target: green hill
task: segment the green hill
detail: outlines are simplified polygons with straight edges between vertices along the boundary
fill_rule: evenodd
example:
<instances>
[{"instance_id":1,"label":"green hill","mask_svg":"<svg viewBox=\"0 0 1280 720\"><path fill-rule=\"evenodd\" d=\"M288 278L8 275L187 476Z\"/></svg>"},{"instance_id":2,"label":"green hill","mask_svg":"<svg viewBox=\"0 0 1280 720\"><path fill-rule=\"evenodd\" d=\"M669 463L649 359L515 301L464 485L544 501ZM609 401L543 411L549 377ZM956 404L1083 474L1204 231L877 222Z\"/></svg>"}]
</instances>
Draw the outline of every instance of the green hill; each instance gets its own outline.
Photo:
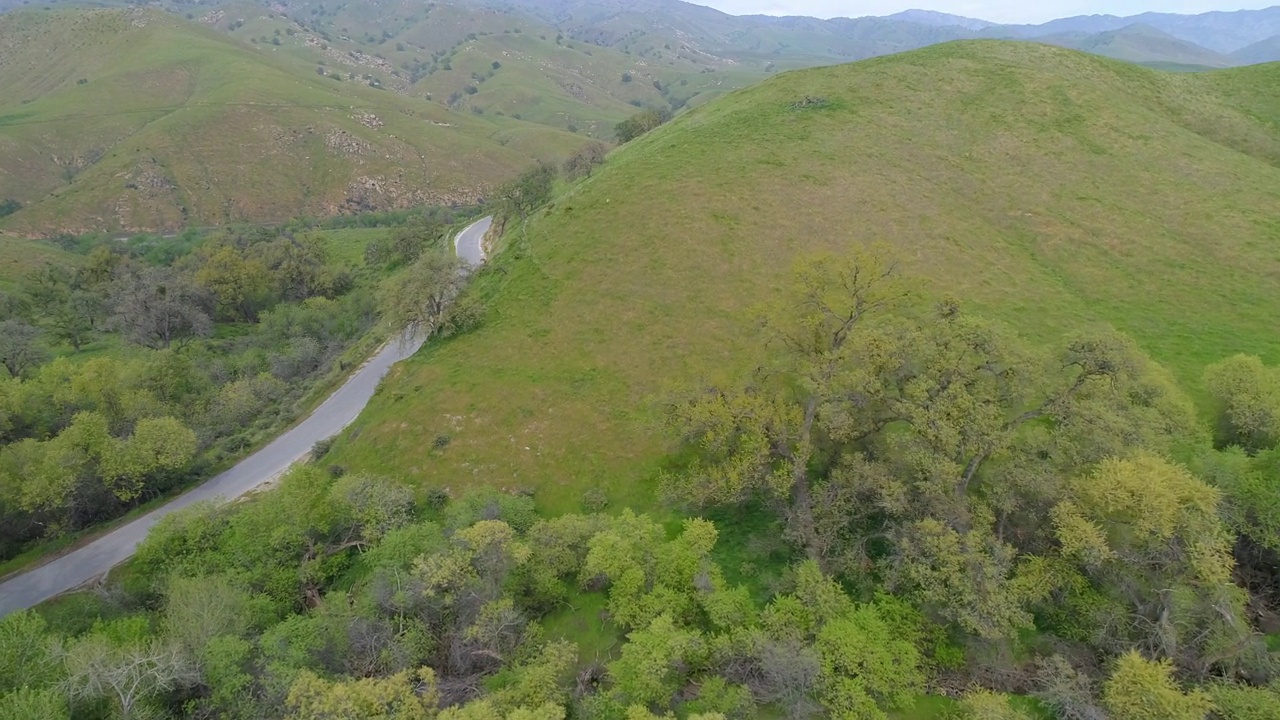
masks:
<instances>
[{"instance_id":1,"label":"green hill","mask_svg":"<svg viewBox=\"0 0 1280 720\"><path fill-rule=\"evenodd\" d=\"M0 197L20 200L24 209L4 219L0 226L25 234L64 230L170 228L424 204L471 202L536 158L558 160L583 141L571 134L506 118L483 118L372 87L349 71L340 81L270 45L258 50L170 14L136 10L83 10L0 15Z\"/></svg>"},{"instance_id":2,"label":"green hill","mask_svg":"<svg viewBox=\"0 0 1280 720\"><path fill-rule=\"evenodd\" d=\"M32 272L48 262L65 265L75 265L80 261L80 257L39 241L22 238L10 237L0 234L0 292L17 289L17 284Z\"/></svg>"},{"instance_id":3,"label":"green hill","mask_svg":"<svg viewBox=\"0 0 1280 720\"><path fill-rule=\"evenodd\" d=\"M494 297L488 323L473 333L423 351L380 394L340 445L340 462L434 484L463 486L478 482L539 489L540 502L573 508L584 487L601 484L619 501L650 503L651 486L635 481L653 475L668 447L657 425L657 403L665 389L707 375L729 377L752 367L758 342L745 310L780 288L797 253L888 243L929 295L956 294L979 313L1007 321L1035 340L1050 341L1082 327L1106 322L1130 334L1195 394L1204 365L1240 351L1280 361L1275 280L1280 274L1280 110L1275 98L1280 65L1188 75L1169 74L1045 45L975 40L865 62L789 73L708 104L614 152L600 172L566 192L529 225L527 250L499 257L483 288Z\"/></svg>"}]
</instances>

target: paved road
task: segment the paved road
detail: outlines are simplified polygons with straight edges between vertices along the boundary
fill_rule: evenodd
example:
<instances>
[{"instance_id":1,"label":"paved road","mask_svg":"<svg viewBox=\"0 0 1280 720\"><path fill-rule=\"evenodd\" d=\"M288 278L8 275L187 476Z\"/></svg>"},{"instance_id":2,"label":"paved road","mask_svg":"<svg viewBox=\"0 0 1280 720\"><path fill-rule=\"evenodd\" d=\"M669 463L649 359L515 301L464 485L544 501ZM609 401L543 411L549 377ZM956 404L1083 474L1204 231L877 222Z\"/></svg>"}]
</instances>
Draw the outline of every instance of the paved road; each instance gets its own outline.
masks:
<instances>
[{"instance_id":1,"label":"paved road","mask_svg":"<svg viewBox=\"0 0 1280 720\"><path fill-rule=\"evenodd\" d=\"M488 216L460 231L455 240L455 250L457 255L473 266L477 266L484 262L485 258L482 244L482 240L492 224L492 217Z\"/></svg>"},{"instance_id":2,"label":"paved road","mask_svg":"<svg viewBox=\"0 0 1280 720\"><path fill-rule=\"evenodd\" d=\"M392 365L412 355L422 345L422 339L405 335L388 343L303 421L230 469L165 505L49 563L0 583L0 617L30 607L89 582L130 557L151 528L165 515L203 500L236 498L277 476L306 455L317 441L336 435L359 415ZM456 241L457 254L475 266L484 260L480 241L493 218L486 217L462 230Z\"/></svg>"}]
</instances>

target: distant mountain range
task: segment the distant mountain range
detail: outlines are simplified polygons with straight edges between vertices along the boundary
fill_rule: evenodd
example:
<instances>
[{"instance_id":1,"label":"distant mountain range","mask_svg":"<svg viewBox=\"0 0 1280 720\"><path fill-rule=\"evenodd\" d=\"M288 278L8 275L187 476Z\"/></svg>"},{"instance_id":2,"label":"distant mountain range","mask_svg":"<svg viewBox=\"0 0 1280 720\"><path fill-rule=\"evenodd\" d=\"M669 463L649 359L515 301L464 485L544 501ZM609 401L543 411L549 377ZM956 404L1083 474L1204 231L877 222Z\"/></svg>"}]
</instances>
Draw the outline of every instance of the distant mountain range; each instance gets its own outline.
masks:
<instances>
[{"instance_id":1,"label":"distant mountain range","mask_svg":"<svg viewBox=\"0 0 1280 720\"><path fill-rule=\"evenodd\" d=\"M800 16L733 16L702 6L674 0L458 0L476 5L531 15L575 39L613 47L633 48L678 43L715 57L752 67L764 63L790 67L851 60L907 50L952 40L981 38L1035 40L1143 64L1184 69L1217 68L1280 60L1280 7L1189 15L1149 13L1126 17L1099 15L1063 18L1036 25L1004 25L978 19L920 9L910 10L883 17L836 18L825 20Z\"/></svg>"}]
</instances>

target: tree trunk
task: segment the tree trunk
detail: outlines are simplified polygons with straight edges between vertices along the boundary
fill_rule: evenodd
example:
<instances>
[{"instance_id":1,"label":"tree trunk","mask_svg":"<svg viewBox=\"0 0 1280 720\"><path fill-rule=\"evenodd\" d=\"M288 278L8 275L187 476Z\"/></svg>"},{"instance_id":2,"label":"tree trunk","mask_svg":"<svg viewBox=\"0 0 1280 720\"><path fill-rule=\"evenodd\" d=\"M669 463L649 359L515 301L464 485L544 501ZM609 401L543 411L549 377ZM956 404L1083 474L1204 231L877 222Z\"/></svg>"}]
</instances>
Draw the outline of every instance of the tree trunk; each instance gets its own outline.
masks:
<instances>
[{"instance_id":1,"label":"tree trunk","mask_svg":"<svg viewBox=\"0 0 1280 720\"><path fill-rule=\"evenodd\" d=\"M811 489L807 472L799 473L792 486L791 501L791 517L792 531L799 539L805 551L807 557L815 561L825 570L822 556L818 549L813 512Z\"/></svg>"},{"instance_id":2,"label":"tree trunk","mask_svg":"<svg viewBox=\"0 0 1280 720\"><path fill-rule=\"evenodd\" d=\"M811 445L812 428L815 421L818 404L817 397L810 397L806 402L804 420L800 430L799 444L807 450L799 456L793 454L791 459L793 464L791 498L791 518L794 533L799 537L808 558L814 560L825 570L821 554L818 549L812 503L812 496L808 465Z\"/></svg>"}]
</instances>

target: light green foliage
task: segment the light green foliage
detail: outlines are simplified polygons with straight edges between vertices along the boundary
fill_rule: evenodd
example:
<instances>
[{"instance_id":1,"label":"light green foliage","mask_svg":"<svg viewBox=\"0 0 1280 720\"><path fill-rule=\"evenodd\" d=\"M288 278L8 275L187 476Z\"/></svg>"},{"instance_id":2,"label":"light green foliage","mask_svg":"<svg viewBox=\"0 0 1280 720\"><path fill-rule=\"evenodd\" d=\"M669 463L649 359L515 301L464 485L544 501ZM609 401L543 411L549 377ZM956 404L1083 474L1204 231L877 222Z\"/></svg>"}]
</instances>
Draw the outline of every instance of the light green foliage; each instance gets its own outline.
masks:
<instances>
[{"instance_id":1,"label":"light green foliage","mask_svg":"<svg viewBox=\"0 0 1280 720\"><path fill-rule=\"evenodd\" d=\"M1245 610L1246 594L1233 583L1232 539L1218 519L1219 492L1180 467L1153 455L1140 453L1131 458L1102 461L1094 472L1069 482L1068 498L1053 510L1053 520L1065 557L1105 595L1139 622L1119 625L1148 629L1123 631L1106 623L1106 606L1094 622L1099 623L1097 643L1121 650L1125 641L1134 642L1200 677L1208 674L1214 663L1247 664L1264 655L1260 638L1250 631Z\"/></svg>"},{"instance_id":2,"label":"light green foliage","mask_svg":"<svg viewBox=\"0 0 1280 720\"><path fill-rule=\"evenodd\" d=\"M738 502L756 493L786 497L792 489L793 460L775 455L775 442L788 440L803 421L803 410L763 391L747 390L741 392L712 391L697 395L674 409L670 422L706 456L685 474L668 478L668 492L702 503Z\"/></svg>"},{"instance_id":3,"label":"light green foliage","mask_svg":"<svg viewBox=\"0 0 1280 720\"><path fill-rule=\"evenodd\" d=\"M108 419L98 412L79 412L67 427L53 439L45 441L27 439L0 449L0 486L11 494L9 500L24 511L48 513L56 519L82 498L77 495L85 493L84 484L97 484L122 501L134 501L148 484L186 467L196 453L195 433L173 417L145 418L137 422L128 438L115 438L109 432Z\"/></svg>"},{"instance_id":4,"label":"light green foliage","mask_svg":"<svg viewBox=\"0 0 1280 720\"><path fill-rule=\"evenodd\" d=\"M1264 366L1257 356L1237 355L1208 367L1204 374L1204 383L1212 397L1215 426L1215 438L1220 446L1237 445L1251 452L1273 448L1280 440L1280 372Z\"/></svg>"},{"instance_id":5,"label":"light green foliage","mask_svg":"<svg viewBox=\"0 0 1280 720\"><path fill-rule=\"evenodd\" d=\"M360 528L361 538L366 544L372 544L382 539L387 533L407 525L412 518L413 498L408 488L388 479L359 474L345 476L337 481L331 491L334 497L350 508L351 521Z\"/></svg>"},{"instance_id":6,"label":"light green foliage","mask_svg":"<svg viewBox=\"0 0 1280 720\"><path fill-rule=\"evenodd\" d=\"M380 538L409 522L411 498L403 488L387 480L367 475L350 476L337 481L310 465L286 473L275 490L233 513L206 504L168 516L139 548L137 562L154 580L166 572L194 574L225 573L241 587L271 598L279 607L288 608L319 600L319 589L326 586L349 565L351 550L373 544Z\"/></svg>"},{"instance_id":7,"label":"light green foliage","mask_svg":"<svg viewBox=\"0 0 1280 720\"><path fill-rule=\"evenodd\" d=\"M274 402L282 397L286 389L285 383L267 373L260 373L254 376L243 378L223 385L211 401L209 407L208 425L213 432L222 435L232 434L238 429L250 423Z\"/></svg>"},{"instance_id":8,"label":"light green foliage","mask_svg":"<svg viewBox=\"0 0 1280 720\"><path fill-rule=\"evenodd\" d=\"M922 659L916 645L920 637L919 618L894 600L861 605L852 601L834 580L824 575L812 560L797 567L795 594L776 597L763 612L759 628L745 627L732 632L716 649L717 656L730 668L751 668L742 676L757 703L778 703L799 712L818 703L834 718L884 718L888 710L908 706L923 687Z\"/></svg>"},{"instance_id":9,"label":"light green foliage","mask_svg":"<svg viewBox=\"0 0 1280 720\"><path fill-rule=\"evenodd\" d=\"M250 641L228 635L221 635L211 639L205 647L201 649L198 656L201 668L201 682L210 689L209 703L236 720L255 720L263 715L253 696L254 682L252 662L254 649Z\"/></svg>"},{"instance_id":10,"label":"light green foliage","mask_svg":"<svg viewBox=\"0 0 1280 720\"><path fill-rule=\"evenodd\" d=\"M40 687L57 678L59 670L53 650L45 621L33 611L21 611L0 619L0 694L26 687Z\"/></svg>"},{"instance_id":11,"label":"light green foliage","mask_svg":"<svg viewBox=\"0 0 1280 720\"><path fill-rule=\"evenodd\" d=\"M975 690L965 694L958 704L960 713L959 720L1032 720L1030 715L1010 703L1008 696L985 690Z\"/></svg>"},{"instance_id":12,"label":"light green foliage","mask_svg":"<svg viewBox=\"0 0 1280 720\"><path fill-rule=\"evenodd\" d=\"M474 581L485 583L493 592L501 587L508 573L527 560L530 554L528 547L505 522L497 520L483 520L455 533L449 551L419 558L413 571L426 585L427 591L447 595L461 591Z\"/></svg>"},{"instance_id":13,"label":"light green foliage","mask_svg":"<svg viewBox=\"0 0 1280 720\"><path fill-rule=\"evenodd\" d=\"M1119 657L1109 679L1103 685L1102 700L1114 720L1203 720L1213 707L1213 702L1207 694L1199 690L1184 692L1172 677L1173 669L1169 662L1150 662L1136 652L1130 651Z\"/></svg>"},{"instance_id":14,"label":"light green foliage","mask_svg":"<svg viewBox=\"0 0 1280 720\"><path fill-rule=\"evenodd\" d=\"M532 498L523 495L500 492L494 488L484 487L468 493L450 503L445 509L443 523L447 529L456 530L469 526L483 519L495 519L504 521L518 532L525 532L539 519Z\"/></svg>"},{"instance_id":15,"label":"light green foliage","mask_svg":"<svg viewBox=\"0 0 1280 720\"><path fill-rule=\"evenodd\" d=\"M178 420L171 417L144 418L138 422L130 436L114 448L102 461L102 471L114 494L122 500L134 500L141 494L145 482L149 475L178 471L186 467L195 455L197 448L196 434Z\"/></svg>"},{"instance_id":16,"label":"light green foliage","mask_svg":"<svg viewBox=\"0 0 1280 720\"><path fill-rule=\"evenodd\" d=\"M577 646L571 642L561 640L544 645L536 656L512 669L513 681L494 695L493 701L496 706L513 712L520 707L534 708L547 706L564 707L569 698L569 685L573 678L577 657Z\"/></svg>"},{"instance_id":17,"label":"light green foliage","mask_svg":"<svg viewBox=\"0 0 1280 720\"><path fill-rule=\"evenodd\" d=\"M152 529L135 552L134 565L146 575L159 578L165 572L198 574L207 567L209 555L217 551L231 520L226 508L212 501L205 501L166 515Z\"/></svg>"},{"instance_id":18,"label":"light green foliage","mask_svg":"<svg viewBox=\"0 0 1280 720\"><path fill-rule=\"evenodd\" d=\"M755 702L749 689L744 685L730 683L720 676L705 677L699 684L697 697L685 703L683 709L693 717L698 716L749 717L755 706Z\"/></svg>"},{"instance_id":19,"label":"light green foliage","mask_svg":"<svg viewBox=\"0 0 1280 720\"><path fill-rule=\"evenodd\" d=\"M233 321L253 321L267 302L271 280L266 267L259 259L250 257L232 242L208 241L198 252L201 262L194 276L195 281L209 292L215 299L220 317Z\"/></svg>"},{"instance_id":20,"label":"light green foliage","mask_svg":"<svg viewBox=\"0 0 1280 720\"><path fill-rule=\"evenodd\" d=\"M505 714L500 711L489 700L483 699L460 706L450 707L439 714L439 720L563 720L565 716L564 708L553 704L548 704L532 708L528 707L517 708Z\"/></svg>"},{"instance_id":21,"label":"light green foliage","mask_svg":"<svg viewBox=\"0 0 1280 720\"><path fill-rule=\"evenodd\" d=\"M1280 687L1256 687L1228 682L1219 682L1208 685L1207 691L1214 705L1214 717L1223 720L1270 720L1280 716Z\"/></svg>"},{"instance_id":22,"label":"light green foliage","mask_svg":"<svg viewBox=\"0 0 1280 720\"><path fill-rule=\"evenodd\" d=\"M348 681L327 681L305 670L290 688L287 702L290 720L430 720L434 717L438 698L434 685L434 674L430 668L422 668L413 672L403 672L384 678L370 678Z\"/></svg>"},{"instance_id":23,"label":"light green foliage","mask_svg":"<svg viewBox=\"0 0 1280 720\"><path fill-rule=\"evenodd\" d=\"M818 632L816 642L822 665L822 702L834 718L860 719L885 718L883 710L904 707L910 703L923 686L924 678L919 668L920 660L918 652L910 639L894 635L890 626L883 621L874 605L864 605L825 623Z\"/></svg>"},{"instance_id":24,"label":"light green foliage","mask_svg":"<svg viewBox=\"0 0 1280 720\"><path fill-rule=\"evenodd\" d=\"M868 567L867 540L887 538L891 546L879 569L894 589L909 595L936 616L984 638L1009 637L1032 623L1028 607L1051 589L1043 566L1019 558L1019 549L993 530L1010 518L1045 511L1062 489L1061 479L1106 456L1136 447L1164 450L1195 436L1194 414L1189 404L1124 336L1103 332L1070 337L1055 356L1033 351L1003 326L970 316L948 299L923 318L898 318L889 313L907 294L891 263L871 254L801 261L788 297L761 310L767 334L783 350L775 366L759 374L768 380L740 391L703 393L672 408L669 419L696 455L688 471L667 481L678 496L701 502L734 502L754 496L787 498L788 535L829 570L851 572ZM825 476L813 472L817 460L830 468Z\"/></svg>"},{"instance_id":25,"label":"light green foliage","mask_svg":"<svg viewBox=\"0 0 1280 720\"><path fill-rule=\"evenodd\" d=\"M71 720L66 697L56 689L34 689L30 687L23 687L17 690L0 695L0 720Z\"/></svg>"},{"instance_id":26,"label":"light green foliage","mask_svg":"<svg viewBox=\"0 0 1280 720\"><path fill-rule=\"evenodd\" d=\"M1017 630L1031 627L1031 617L1025 606L1032 600L1038 599L1040 588L1020 572L1027 566L1019 564L1015 549L984 530L972 530L961 534L938 520L924 519L904 527L898 540L899 565L894 568L892 577L898 586L909 589L912 597L947 620L976 635L989 638L1007 637Z\"/></svg>"},{"instance_id":27,"label":"light green foliage","mask_svg":"<svg viewBox=\"0 0 1280 720\"><path fill-rule=\"evenodd\" d=\"M1280 550L1280 495L1275 492L1276 477L1280 477L1280 449L1273 449L1260 453L1255 458L1246 458L1242 452L1228 449L1215 454L1208 459L1209 466L1200 470L1224 493L1225 515L1232 528L1246 535L1254 542L1272 550Z\"/></svg>"},{"instance_id":28,"label":"light green foliage","mask_svg":"<svg viewBox=\"0 0 1280 720\"><path fill-rule=\"evenodd\" d=\"M646 708L637 705L633 705L626 709L625 720L675 720L675 715L668 713L662 715L658 715ZM687 720L726 720L725 716L719 713L702 713L692 714L688 716Z\"/></svg>"},{"instance_id":29,"label":"light green foliage","mask_svg":"<svg viewBox=\"0 0 1280 720\"><path fill-rule=\"evenodd\" d=\"M581 577L585 583L601 577L609 582L609 609L614 622L625 628L642 628L664 613L681 622L688 620L695 609L699 581L712 591L718 582L718 576L708 558L718 536L714 525L704 520L687 520L680 535L672 541L665 541L665 534L661 527L646 516L637 516L628 509L604 530L591 539Z\"/></svg>"},{"instance_id":30,"label":"light green foliage","mask_svg":"<svg viewBox=\"0 0 1280 720\"><path fill-rule=\"evenodd\" d=\"M576 580L586 560L591 538L605 528L611 520L601 515L580 515L575 514L561 516L538 522L529 528L528 535L531 558L524 570L535 602L549 605L567 599L573 589L571 583Z\"/></svg>"},{"instance_id":31,"label":"light green foliage","mask_svg":"<svg viewBox=\"0 0 1280 720\"><path fill-rule=\"evenodd\" d=\"M443 532L439 526L430 522L417 522L387 532L375 546L361 556L361 562L368 567L392 570L407 570L418 557L436 552L444 548L447 542Z\"/></svg>"},{"instance_id":32,"label":"light green foliage","mask_svg":"<svg viewBox=\"0 0 1280 720\"><path fill-rule=\"evenodd\" d=\"M224 637L240 638L247 634L255 626L251 595L235 586L230 578L225 576L186 577L175 575L169 577L166 589L163 625L165 634L179 644L189 656L199 658L215 638Z\"/></svg>"},{"instance_id":33,"label":"light green foliage","mask_svg":"<svg viewBox=\"0 0 1280 720\"><path fill-rule=\"evenodd\" d=\"M705 662L707 650L704 638L696 631L677 627L670 615L664 613L656 617L645 627L630 633L618 659L609 664L609 671L614 680L614 689L628 702L644 706L666 706L688 672L697 669Z\"/></svg>"}]
</instances>

